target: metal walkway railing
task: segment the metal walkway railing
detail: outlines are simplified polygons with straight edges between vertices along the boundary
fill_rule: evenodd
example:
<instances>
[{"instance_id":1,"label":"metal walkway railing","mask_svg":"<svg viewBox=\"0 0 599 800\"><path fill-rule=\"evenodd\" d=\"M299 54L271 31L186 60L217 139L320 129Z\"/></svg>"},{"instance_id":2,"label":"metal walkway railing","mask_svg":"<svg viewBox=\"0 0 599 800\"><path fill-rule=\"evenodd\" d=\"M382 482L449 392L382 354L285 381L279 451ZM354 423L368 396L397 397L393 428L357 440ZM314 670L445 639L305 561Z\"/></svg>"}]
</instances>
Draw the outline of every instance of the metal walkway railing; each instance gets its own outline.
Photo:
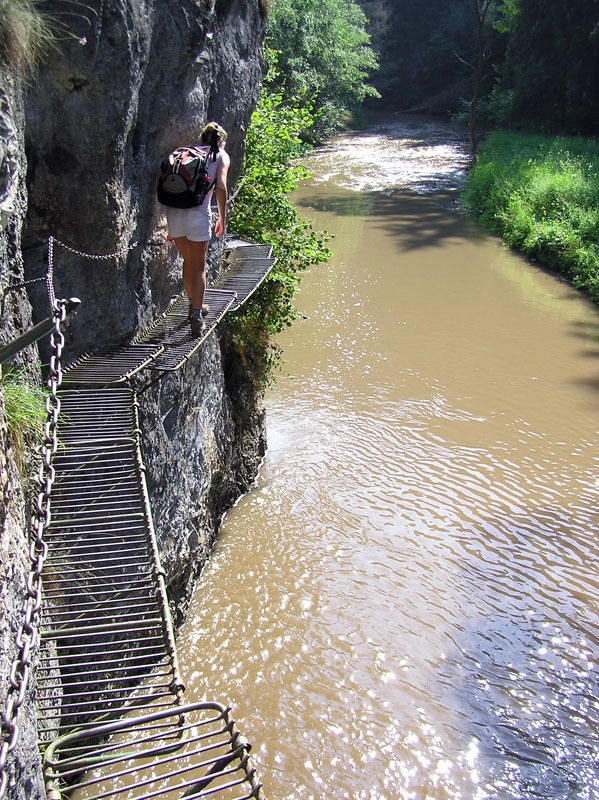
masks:
<instances>
[{"instance_id":1,"label":"metal walkway railing","mask_svg":"<svg viewBox=\"0 0 599 800\"><path fill-rule=\"evenodd\" d=\"M245 255L230 258L228 272L206 298L211 306L205 336L192 341L187 320L187 299L179 296L143 335L129 346L82 357L63 372L58 429L60 446L53 459L54 477L46 539L48 550L43 572L42 640L37 693L43 724L40 733L48 800L104 798L126 799L219 797L228 800L263 797L249 762L249 746L237 731L228 709L214 702L185 705L164 578L154 533L142 459L136 397L126 382L142 369L172 371L185 363L228 311L241 306L273 267L270 251L254 263L251 245L241 243Z\"/></svg>"}]
</instances>

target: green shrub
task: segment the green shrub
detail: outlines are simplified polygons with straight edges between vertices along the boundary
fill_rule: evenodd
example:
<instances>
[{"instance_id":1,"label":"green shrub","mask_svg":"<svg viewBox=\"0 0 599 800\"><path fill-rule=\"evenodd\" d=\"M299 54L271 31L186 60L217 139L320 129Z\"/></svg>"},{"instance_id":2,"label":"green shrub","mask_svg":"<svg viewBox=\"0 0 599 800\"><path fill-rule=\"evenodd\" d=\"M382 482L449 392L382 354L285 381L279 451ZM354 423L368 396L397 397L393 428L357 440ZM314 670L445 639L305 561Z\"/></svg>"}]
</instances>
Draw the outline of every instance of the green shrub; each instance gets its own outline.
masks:
<instances>
[{"instance_id":1,"label":"green shrub","mask_svg":"<svg viewBox=\"0 0 599 800\"><path fill-rule=\"evenodd\" d=\"M280 71L272 77L288 102L311 103L314 113L309 127L301 131L303 137L314 142L322 142L333 133L345 127L360 108L366 97L380 97L378 91L369 83L370 75L378 69L378 57L370 46L367 17L356 0L277 0L272 3L267 40L270 47L280 53L279 61Z\"/></svg>"},{"instance_id":2,"label":"green shrub","mask_svg":"<svg viewBox=\"0 0 599 800\"><path fill-rule=\"evenodd\" d=\"M464 205L481 219L484 225L504 238L507 244L564 276L599 303L599 249L599 141L592 139L535 136L496 131L488 137L470 174L463 197Z\"/></svg>"},{"instance_id":3,"label":"green shrub","mask_svg":"<svg viewBox=\"0 0 599 800\"><path fill-rule=\"evenodd\" d=\"M260 102L253 115L246 139L246 150L240 186L235 198L230 224L236 235L251 241L271 244L277 261L269 276L247 305L243 313L233 317L227 328L233 337L240 364L253 375L258 384L264 386L271 380L273 369L279 361L281 353L272 337L288 326L297 315L292 301L300 282L300 273L310 266L327 260L331 254L326 246L327 232L315 232L310 223L301 218L289 195L309 173L295 160L306 150L298 135L311 124L313 118L309 107L285 104L282 93L271 89L276 76L275 56L270 52L271 67L263 88Z\"/></svg>"}]
</instances>

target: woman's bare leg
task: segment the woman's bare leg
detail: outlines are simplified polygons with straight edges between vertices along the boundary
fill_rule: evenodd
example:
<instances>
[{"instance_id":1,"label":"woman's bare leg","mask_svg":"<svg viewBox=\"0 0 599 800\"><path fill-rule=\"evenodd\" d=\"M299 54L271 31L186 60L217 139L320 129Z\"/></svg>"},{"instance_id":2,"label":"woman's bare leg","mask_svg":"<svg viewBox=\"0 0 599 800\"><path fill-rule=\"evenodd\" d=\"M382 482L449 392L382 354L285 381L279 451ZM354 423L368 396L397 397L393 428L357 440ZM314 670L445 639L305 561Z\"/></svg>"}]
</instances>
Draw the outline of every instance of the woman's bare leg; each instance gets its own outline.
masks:
<instances>
[{"instance_id":1,"label":"woman's bare leg","mask_svg":"<svg viewBox=\"0 0 599 800\"><path fill-rule=\"evenodd\" d=\"M183 282L194 311L199 311L202 307L206 285L206 258L208 247L208 242L197 242L188 240L187 237L175 237L174 242L183 258Z\"/></svg>"}]
</instances>

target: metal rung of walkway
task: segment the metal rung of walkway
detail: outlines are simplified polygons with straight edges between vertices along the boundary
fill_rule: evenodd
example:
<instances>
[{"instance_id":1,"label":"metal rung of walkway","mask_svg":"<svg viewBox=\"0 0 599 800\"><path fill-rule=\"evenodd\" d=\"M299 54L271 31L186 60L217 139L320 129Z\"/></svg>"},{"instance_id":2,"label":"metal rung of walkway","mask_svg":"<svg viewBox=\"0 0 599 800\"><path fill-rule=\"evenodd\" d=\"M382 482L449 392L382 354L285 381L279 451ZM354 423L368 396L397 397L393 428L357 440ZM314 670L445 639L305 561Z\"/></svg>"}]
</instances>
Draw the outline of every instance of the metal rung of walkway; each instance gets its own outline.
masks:
<instances>
[{"instance_id":1,"label":"metal rung of walkway","mask_svg":"<svg viewBox=\"0 0 599 800\"><path fill-rule=\"evenodd\" d=\"M129 388L118 386L110 389L110 392L86 389L72 390L62 393L60 423L61 443L65 445L82 440L119 439L124 435L132 437L138 434L135 406L132 402L132 394ZM107 397L109 401L108 407L106 403Z\"/></svg>"},{"instance_id":2,"label":"metal rung of walkway","mask_svg":"<svg viewBox=\"0 0 599 800\"><path fill-rule=\"evenodd\" d=\"M46 533L48 552L44 573L44 610L41 663L38 681L38 699L45 726L41 732L42 741L80 726L95 726L99 718L132 702L149 708L160 698L169 705L176 701L181 686L165 587L153 533L139 444L136 406L132 390L121 388L99 390L81 389L61 392L60 447L54 458L55 479L52 493L50 524ZM132 691L143 681L143 690Z\"/></svg>"},{"instance_id":3,"label":"metal rung of walkway","mask_svg":"<svg viewBox=\"0 0 599 800\"><path fill-rule=\"evenodd\" d=\"M185 705L165 584L153 529L140 451L137 406L134 393L126 387L83 389L60 391L59 450L53 459L55 474L46 539L48 553L44 568L41 650L36 692L43 722L39 729L48 800L107 798L126 800L217 797L226 800L261 798L261 788L249 763L249 745L240 737L228 709L210 701Z\"/></svg>"},{"instance_id":4,"label":"metal rung of walkway","mask_svg":"<svg viewBox=\"0 0 599 800\"><path fill-rule=\"evenodd\" d=\"M266 244L258 244L237 238L231 237L225 242L226 254L226 258L230 261L247 258L270 258L272 255L272 245Z\"/></svg>"},{"instance_id":5,"label":"metal rung of walkway","mask_svg":"<svg viewBox=\"0 0 599 800\"><path fill-rule=\"evenodd\" d=\"M224 270L215 286L230 290L236 294L236 298L231 306L231 311L237 311L259 287L270 272L277 261L272 258L256 258L238 259L230 263Z\"/></svg>"}]
</instances>

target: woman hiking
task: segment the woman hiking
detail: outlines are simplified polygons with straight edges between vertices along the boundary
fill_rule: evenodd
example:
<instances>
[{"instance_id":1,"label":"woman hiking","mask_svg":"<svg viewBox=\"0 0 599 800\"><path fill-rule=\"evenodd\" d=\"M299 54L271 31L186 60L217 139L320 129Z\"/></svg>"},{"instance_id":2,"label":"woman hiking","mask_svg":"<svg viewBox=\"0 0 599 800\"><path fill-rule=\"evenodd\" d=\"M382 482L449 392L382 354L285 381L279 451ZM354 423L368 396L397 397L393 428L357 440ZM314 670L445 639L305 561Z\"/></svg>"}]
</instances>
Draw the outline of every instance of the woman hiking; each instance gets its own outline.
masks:
<instances>
[{"instance_id":1,"label":"woman hiking","mask_svg":"<svg viewBox=\"0 0 599 800\"><path fill-rule=\"evenodd\" d=\"M226 229L227 176L231 158L224 149L227 137L226 131L215 122L210 122L203 128L200 139L200 148L209 153L207 169L212 185L201 205L190 208L178 208L166 207L166 211L169 239L173 241L183 258L183 283L189 299L189 315L192 336L197 337L205 330L204 316L208 313L209 307L203 303L206 286L206 257L212 229L212 212L211 203L213 192L216 192L217 209L218 213L214 231L218 238L224 236Z\"/></svg>"}]
</instances>

